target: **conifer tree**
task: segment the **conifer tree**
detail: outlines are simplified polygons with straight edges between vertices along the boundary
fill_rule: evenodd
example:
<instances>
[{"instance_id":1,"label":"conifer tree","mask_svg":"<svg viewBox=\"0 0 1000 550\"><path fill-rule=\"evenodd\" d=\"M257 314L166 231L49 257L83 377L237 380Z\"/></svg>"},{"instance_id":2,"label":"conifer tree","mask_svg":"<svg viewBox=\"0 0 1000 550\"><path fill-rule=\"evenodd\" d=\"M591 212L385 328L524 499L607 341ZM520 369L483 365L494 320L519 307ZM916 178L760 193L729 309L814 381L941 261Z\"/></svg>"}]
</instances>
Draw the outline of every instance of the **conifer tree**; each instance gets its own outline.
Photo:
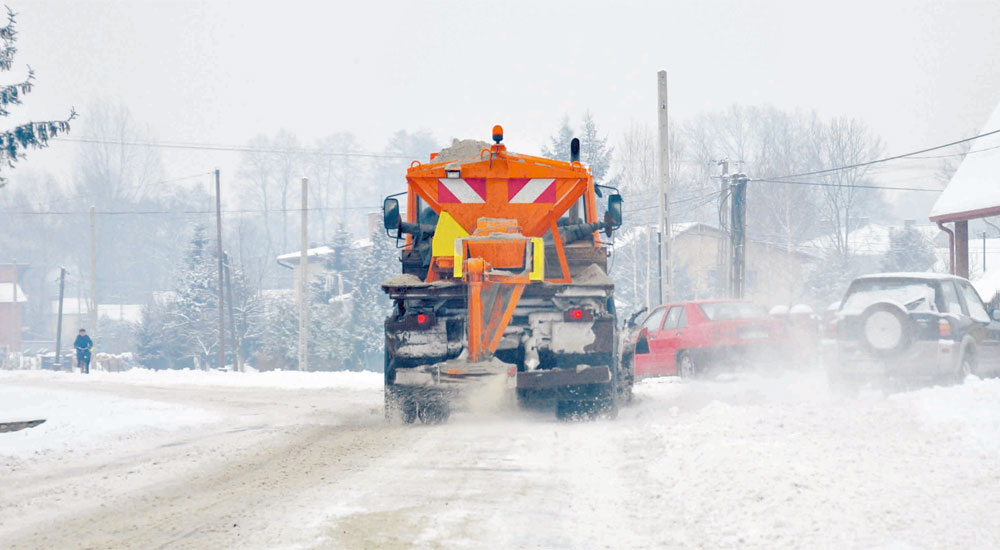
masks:
<instances>
[{"instance_id":1,"label":"conifer tree","mask_svg":"<svg viewBox=\"0 0 1000 550\"><path fill-rule=\"evenodd\" d=\"M50 139L70 130L70 121L76 117L75 110L71 109L70 114L66 120L31 122L24 123L7 130L0 130L0 162L7 168L13 168L16 162L24 157L24 150L30 147L38 149L46 147ZM33 89L34 71L28 66L25 80L12 84L0 85L0 116L5 117L10 115L10 107L22 104L22 98ZM0 72L11 71L13 62L17 49L15 45L17 38L15 13L7 7L7 24L0 28ZM0 174L0 187L6 184L6 179Z\"/></svg>"}]
</instances>

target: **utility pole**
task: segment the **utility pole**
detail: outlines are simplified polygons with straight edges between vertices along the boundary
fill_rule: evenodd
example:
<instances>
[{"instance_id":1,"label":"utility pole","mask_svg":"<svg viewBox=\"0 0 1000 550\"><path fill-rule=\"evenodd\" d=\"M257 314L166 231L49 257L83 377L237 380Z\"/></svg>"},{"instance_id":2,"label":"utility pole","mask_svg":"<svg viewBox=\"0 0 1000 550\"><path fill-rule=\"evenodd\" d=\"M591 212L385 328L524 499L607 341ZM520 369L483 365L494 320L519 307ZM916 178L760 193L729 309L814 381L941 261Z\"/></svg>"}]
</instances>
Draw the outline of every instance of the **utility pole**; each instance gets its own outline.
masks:
<instances>
[{"instance_id":1,"label":"utility pole","mask_svg":"<svg viewBox=\"0 0 1000 550\"><path fill-rule=\"evenodd\" d=\"M19 344L15 351L21 351L21 334L22 329L21 312L18 306L18 267L17 260L13 258L13 279L11 314L11 326L16 336L15 341Z\"/></svg>"},{"instance_id":2,"label":"utility pole","mask_svg":"<svg viewBox=\"0 0 1000 550\"><path fill-rule=\"evenodd\" d=\"M730 297L736 299L744 298L745 282L745 243L746 239L745 230L746 221L745 217L746 211L746 187L748 180L745 174L740 173L731 175L731 192L732 196L731 209L731 216L732 230L730 239L732 250L732 260L730 280Z\"/></svg>"},{"instance_id":3,"label":"utility pole","mask_svg":"<svg viewBox=\"0 0 1000 550\"><path fill-rule=\"evenodd\" d=\"M234 303L232 289L232 281L231 266L229 260L228 254L224 254L225 273L226 287L231 334L233 350L234 366L237 372L243 372L240 347L241 347L240 341L237 336L237 327L235 322L234 307Z\"/></svg>"},{"instance_id":4,"label":"utility pole","mask_svg":"<svg viewBox=\"0 0 1000 550\"><path fill-rule=\"evenodd\" d=\"M220 170L216 169L214 173L215 177L216 206L217 222L217 234L218 248L217 252L218 260L218 299L219 321L218 332L219 330L218 345L218 368L223 371L226 365L225 358L225 326L224 293L223 251L222 236L221 203Z\"/></svg>"},{"instance_id":5,"label":"utility pole","mask_svg":"<svg viewBox=\"0 0 1000 550\"><path fill-rule=\"evenodd\" d=\"M95 207L92 205L90 209L90 293L91 297L90 320L91 325L90 330L91 339L96 342L98 335L98 303L97 288L96 229L96 214Z\"/></svg>"},{"instance_id":6,"label":"utility pole","mask_svg":"<svg viewBox=\"0 0 1000 550\"><path fill-rule=\"evenodd\" d=\"M659 171L659 205L660 241L659 252L661 256L660 267L660 304L672 297L672 270L673 264L671 252L670 201L669 137L668 112L667 73L662 70L657 73L658 97Z\"/></svg>"},{"instance_id":7,"label":"utility pole","mask_svg":"<svg viewBox=\"0 0 1000 550\"><path fill-rule=\"evenodd\" d=\"M732 283L730 278L731 274L729 242L724 238L720 238L717 253L717 279L715 283L717 292L729 292ZM729 170L729 159L725 158L716 162L721 168L721 175L719 209L719 229L729 236L729 220L726 208L729 196L728 189L730 185Z\"/></svg>"},{"instance_id":8,"label":"utility pole","mask_svg":"<svg viewBox=\"0 0 1000 550\"><path fill-rule=\"evenodd\" d=\"M299 336L298 369L304 371L308 369L308 340L309 334L308 315L309 311L308 304L307 287L309 279L308 250L308 178L301 178L301 235L298 289L299 313Z\"/></svg>"},{"instance_id":9,"label":"utility pole","mask_svg":"<svg viewBox=\"0 0 1000 550\"><path fill-rule=\"evenodd\" d=\"M57 370L61 368L61 340L62 330L63 308L64 290L66 269L61 266L60 269L60 277L59 282L60 286L57 319L55 353L55 361L54 365Z\"/></svg>"}]
</instances>

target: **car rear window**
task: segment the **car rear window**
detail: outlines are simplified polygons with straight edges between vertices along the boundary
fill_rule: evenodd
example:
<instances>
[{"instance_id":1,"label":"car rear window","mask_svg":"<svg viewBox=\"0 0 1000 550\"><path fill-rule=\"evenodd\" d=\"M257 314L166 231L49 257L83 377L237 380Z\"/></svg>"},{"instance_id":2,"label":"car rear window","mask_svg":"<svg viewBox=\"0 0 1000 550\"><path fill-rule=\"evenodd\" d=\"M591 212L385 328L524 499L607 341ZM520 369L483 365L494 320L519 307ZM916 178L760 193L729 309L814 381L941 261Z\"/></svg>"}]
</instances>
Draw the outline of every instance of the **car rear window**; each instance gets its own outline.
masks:
<instances>
[{"instance_id":1,"label":"car rear window","mask_svg":"<svg viewBox=\"0 0 1000 550\"><path fill-rule=\"evenodd\" d=\"M860 314L870 305L881 302L890 302L903 306L907 311L928 312L937 311L937 306L935 300L935 289L932 283L924 281L891 279L863 279L855 282L849 290L848 294L843 301L840 311L847 314Z\"/></svg>"},{"instance_id":2,"label":"car rear window","mask_svg":"<svg viewBox=\"0 0 1000 550\"><path fill-rule=\"evenodd\" d=\"M699 306L709 321L740 320L762 319L767 317L767 313L766 309L759 305L743 302L719 302L715 303L706 303Z\"/></svg>"}]
</instances>

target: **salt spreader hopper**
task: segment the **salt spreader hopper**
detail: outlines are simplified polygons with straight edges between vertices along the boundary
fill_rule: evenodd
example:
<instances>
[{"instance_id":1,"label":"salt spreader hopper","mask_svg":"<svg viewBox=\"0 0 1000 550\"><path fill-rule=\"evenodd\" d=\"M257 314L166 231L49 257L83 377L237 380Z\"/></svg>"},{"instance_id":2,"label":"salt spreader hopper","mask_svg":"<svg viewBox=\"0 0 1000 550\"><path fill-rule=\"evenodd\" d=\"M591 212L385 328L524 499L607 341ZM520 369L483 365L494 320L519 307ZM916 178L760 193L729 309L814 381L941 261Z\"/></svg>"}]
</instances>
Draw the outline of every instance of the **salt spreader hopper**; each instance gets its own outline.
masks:
<instances>
[{"instance_id":1,"label":"salt spreader hopper","mask_svg":"<svg viewBox=\"0 0 1000 550\"><path fill-rule=\"evenodd\" d=\"M616 410L618 402L630 396L634 373L617 365L614 286L607 274L607 240L621 223L621 196L612 188L595 185L591 171L579 161L579 140L573 139L569 162L510 153L503 144L503 128L495 126L492 146L476 141L456 141L451 147L431 156L427 165L414 160L406 175L407 191L385 198L383 209L386 230L401 246L402 273L382 283L394 306L385 323L385 392L387 417L401 417L405 423L444 421L458 398L477 399L472 389L502 378L521 400L554 401L559 415ZM406 196L405 222L401 217L398 196Z\"/></svg>"}]
</instances>

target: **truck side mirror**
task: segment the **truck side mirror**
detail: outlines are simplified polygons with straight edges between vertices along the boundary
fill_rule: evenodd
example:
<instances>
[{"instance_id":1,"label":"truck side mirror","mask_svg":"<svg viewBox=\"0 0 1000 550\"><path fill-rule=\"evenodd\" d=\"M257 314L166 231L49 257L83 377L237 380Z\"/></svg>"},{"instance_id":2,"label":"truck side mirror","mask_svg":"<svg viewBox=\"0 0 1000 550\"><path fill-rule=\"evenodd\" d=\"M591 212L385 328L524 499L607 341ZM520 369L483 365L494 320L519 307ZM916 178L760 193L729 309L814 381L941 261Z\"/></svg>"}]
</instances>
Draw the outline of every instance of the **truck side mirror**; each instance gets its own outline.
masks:
<instances>
[{"instance_id":1,"label":"truck side mirror","mask_svg":"<svg viewBox=\"0 0 1000 550\"><path fill-rule=\"evenodd\" d=\"M620 227L622 223L622 197L618 193L608 196L608 208L607 212L610 214L610 218L615 228Z\"/></svg>"},{"instance_id":2,"label":"truck side mirror","mask_svg":"<svg viewBox=\"0 0 1000 550\"><path fill-rule=\"evenodd\" d=\"M401 219L399 211L399 204L397 199L393 198L385 198L383 205L383 219L385 227L387 231L398 230L401 224Z\"/></svg>"}]
</instances>

